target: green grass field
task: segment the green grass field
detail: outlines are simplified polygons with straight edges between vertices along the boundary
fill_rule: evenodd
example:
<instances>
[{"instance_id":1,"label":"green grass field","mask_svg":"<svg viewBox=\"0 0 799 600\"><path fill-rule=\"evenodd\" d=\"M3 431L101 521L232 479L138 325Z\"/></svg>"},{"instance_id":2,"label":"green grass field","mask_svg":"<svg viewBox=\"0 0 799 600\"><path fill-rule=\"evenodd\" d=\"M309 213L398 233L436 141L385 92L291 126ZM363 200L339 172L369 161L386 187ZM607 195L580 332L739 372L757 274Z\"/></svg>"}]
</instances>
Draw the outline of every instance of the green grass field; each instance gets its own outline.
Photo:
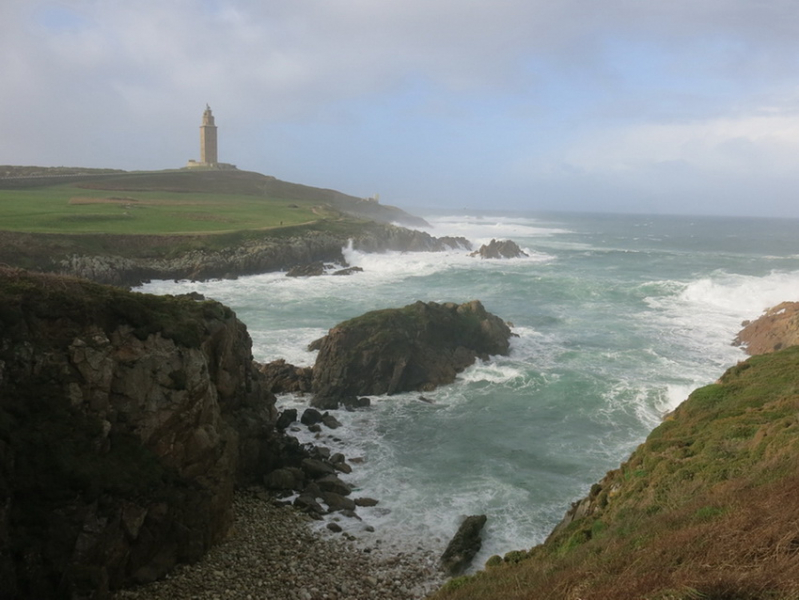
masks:
<instances>
[{"instance_id":1,"label":"green grass field","mask_svg":"<svg viewBox=\"0 0 799 600\"><path fill-rule=\"evenodd\" d=\"M191 191L167 191L88 189L76 183L55 186L12 190L0 190L0 230L45 233L171 234L192 233L217 233L244 230L289 227L339 216L337 211L311 200L284 199L250 194Z\"/></svg>"}]
</instances>

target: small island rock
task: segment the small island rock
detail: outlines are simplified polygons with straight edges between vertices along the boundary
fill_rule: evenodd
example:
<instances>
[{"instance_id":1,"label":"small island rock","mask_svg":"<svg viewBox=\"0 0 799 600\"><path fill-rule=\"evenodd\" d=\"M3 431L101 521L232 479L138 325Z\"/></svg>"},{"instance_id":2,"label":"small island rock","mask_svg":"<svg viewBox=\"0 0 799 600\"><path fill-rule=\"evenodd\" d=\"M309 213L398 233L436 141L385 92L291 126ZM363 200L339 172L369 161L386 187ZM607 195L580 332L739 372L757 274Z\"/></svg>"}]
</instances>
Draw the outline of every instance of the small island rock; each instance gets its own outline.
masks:
<instances>
[{"instance_id":1,"label":"small island rock","mask_svg":"<svg viewBox=\"0 0 799 600\"><path fill-rule=\"evenodd\" d=\"M392 394L408 391L426 391L453 381L458 373L475 362L477 358L486 359L491 355L507 355L512 334L507 324L498 317L487 312L478 300L459 305L417 302L403 308L374 311L338 325L323 338L311 344L310 348L319 350L313 373L313 406L326 409L351 402L356 396Z\"/></svg>"},{"instance_id":2,"label":"small island rock","mask_svg":"<svg viewBox=\"0 0 799 600\"><path fill-rule=\"evenodd\" d=\"M482 245L480 249L469 254L473 257L478 256L484 259L519 258L522 257L528 257L529 255L522 251L516 243L511 240L499 240L492 239L490 243Z\"/></svg>"}]
</instances>

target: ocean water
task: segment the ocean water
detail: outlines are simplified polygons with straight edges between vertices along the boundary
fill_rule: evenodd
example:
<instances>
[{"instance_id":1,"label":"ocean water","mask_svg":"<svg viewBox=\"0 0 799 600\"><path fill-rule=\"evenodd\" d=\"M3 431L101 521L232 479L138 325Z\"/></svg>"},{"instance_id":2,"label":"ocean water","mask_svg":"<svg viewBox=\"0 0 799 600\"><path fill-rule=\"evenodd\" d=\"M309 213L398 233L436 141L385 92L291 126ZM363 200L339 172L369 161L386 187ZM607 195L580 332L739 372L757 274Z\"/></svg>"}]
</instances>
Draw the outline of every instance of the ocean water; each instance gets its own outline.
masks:
<instances>
[{"instance_id":1,"label":"ocean water","mask_svg":"<svg viewBox=\"0 0 799 600\"><path fill-rule=\"evenodd\" d=\"M494 238L514 240L531 256L507 261L470 258L466 252L363 254L346 248L347 261L365 270L348 277L289 278L278 272L231 281L188 282L154 281L140 289L157 294L198 292L231 306L251 332L255 360L265 362L281 358L298 365L312 365L316 356L305 347L336 324L370 310L403 306L417 300L459 303L479 298L488 310L510 322L515 335L510 355L478 363L460 375L455 383L424 394L424 402L417 393L372 398L372 407L354 412L335 411L344 426L314 439L308 432L296 432L301 441L314 441L359 461L346 479L356 487L355 495L379 499L377 507L358 510L362 520L346 519L340 524L366 542L399 551L443 550L464 515L487 514L483 548L475 563L477 568L490 556L541 543L574 500L586 495L591 485L624 460L669 411L675 408L693 389L712 382L746 355L731 344L743 320L756 318L765 309L784 300L799 300L799 221L700 217L486 214L427 214L431 235L464 235L478 247ZM279 398L279 406L303 409L310 399L288 395Z\"/></svg>"}]
</instances>

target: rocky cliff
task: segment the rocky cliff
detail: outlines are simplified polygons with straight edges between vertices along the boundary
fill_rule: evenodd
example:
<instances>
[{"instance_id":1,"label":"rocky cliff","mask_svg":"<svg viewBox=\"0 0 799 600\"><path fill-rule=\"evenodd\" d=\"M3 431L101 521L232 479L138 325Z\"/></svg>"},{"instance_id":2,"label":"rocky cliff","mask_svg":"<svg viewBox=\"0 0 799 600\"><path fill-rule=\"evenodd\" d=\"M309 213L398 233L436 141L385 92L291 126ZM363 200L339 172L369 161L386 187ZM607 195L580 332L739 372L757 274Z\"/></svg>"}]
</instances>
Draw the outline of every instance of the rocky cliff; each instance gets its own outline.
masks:
<instances>
[{"instance_id":1,"label":"rocky cliff","mask_svg":"<svg viewBox=\"0 0 799 600\"><path fill-rule=\"evenodd\" d=\"M748 354L755 355L774 351L787 347L799 344L799 302L784 302L769 309L761 316L753 321L743 323L743 328L735 339L735 344L743 347Z\"/></svg>"},{"instance_id":2,"label":"rocky cliff","mask_svg":"<svg viewBox=\"0 0 799 600\"><path fill-rule=\"evenodd\" d=\"M799 469L799 348L794 347L751 358L728 370L717 383L697 390L658 426L620 468L608 473L582 500L575 502L563 521L542 545L489 559L486 570L471 577L452 580L434 599L599 599L719 600L792 599L799 597Z\"/></svg>"},{"instance_id":3,"label":"rocky cliff","mask_svg":"<svg viewBox=\"0 0 799 600\"><path fill-rule=\"evenodd\" d=\"M235 483L259 478L274 466L274 397L264 390L251 358L249 335L230 309L212 301L196 301L187 297L160 297L131 293L78 280L0 268L0 598L105 597L109 589L159 578L178 562L195 561L209 546L224 537L230 525L232 495Z\"/></svg>"},{"instance_id":4,"label":"rocky cliff","mask_svg":"<svg viewBox=\"0 0 799 600\"><path fill-rule=\"evenodd\" d=\"M456 375L480 357L485 359L490 355L506 355L509 350L510 329L504 321L486 311L478 300L459 305L417 302L400 309L388 309L371 312L336 326L323 338L313 343L310 348L320 350L313 370L313 406L331 408L351 402L357 395L378 395L417 390L424 391L453 381Z\"/></svg>"},{"instance_id":5,"label":"rocky cliff","mask_svg":"<svg viewBox=\"0 0 799 600\"><path fill-rule=\"evenodd\" d=\"M41 271L81 277L97 282L122 286L134 286L151 279L194 279L227 278L283 270L320 261L344 264L342 249L351 243L355 249L367 252L408 251L440 251L459 248L470 249L470 243L464 238L436 238L424 232L373 222L348 225L326 231L310 228L286 236L267 232L245 232L237 235L179 236L134 235L122 236L100 235L67 235L0 232L0 263Z\"/></svg>"}]
</instances>

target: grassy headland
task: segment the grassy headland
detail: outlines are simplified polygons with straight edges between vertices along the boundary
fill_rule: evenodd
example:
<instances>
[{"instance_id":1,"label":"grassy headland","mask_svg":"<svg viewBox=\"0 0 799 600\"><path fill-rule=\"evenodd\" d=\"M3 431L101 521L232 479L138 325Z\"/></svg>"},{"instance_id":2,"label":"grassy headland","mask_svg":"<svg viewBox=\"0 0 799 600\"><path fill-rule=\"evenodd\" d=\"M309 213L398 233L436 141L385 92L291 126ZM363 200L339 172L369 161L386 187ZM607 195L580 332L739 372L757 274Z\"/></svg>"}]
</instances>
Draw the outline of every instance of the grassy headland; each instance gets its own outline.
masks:
<instances>
[{"instance_id":1,"label":"grassy headland","mask_svg":"<svg viewBox=\"0 0 799 600\"><path fill-rule=\"evenodd\" d=\"M657 428L624 464L593 486L588 497L573 506L569 516L542 545L489 560L488 568L474 576L452 580L434 598L438 600L590 599L712 600L799 599L799 417L799 346L768 355L756 356L730 369L717 383L697 390Z\"/></svg>"},{"instance_id":2,"label":"grassy headland","mask_svg":"<svg viewBox=\"0 0 799 600\"><path fill-rule=\"evenodd\" d=\"M181 234L201 234L289 227L342 217L348 203L356 205L364 201L335 192L286 183L255 173L236 171L165 171L161 172L127 173L97 178L78 178L73 182L48 185L48 178L43 177L37 186L2 190L4 181L0 180L0 229L7 231L42 233L97 233L123 235ZM14 186L15 180L6 180L6 186Z\"/></svg>"},{"instance_id":3,"label":"grassy headland","mask_svg":"<svg viewBox=\"0 0 799 600\"><path fill-rule=\"evenodd\" d=\"M102 170L53 169L0 167L0 263L30 269L82 274L65 268L65 264L77 257L114 257L127 260L155 260L185 257L190 253L234 253L249 244L283 244L282 240L323 236L347 239L375 222L396 222L411 226L425 225L424 221L396 208L331 190L290 183L256 173L234 170L181 170L146 172L109 172ZM326 252L309 252L308 260L320 260ZM143 266L142 273L154 271Z\"/></svg>"}]
</instances>

